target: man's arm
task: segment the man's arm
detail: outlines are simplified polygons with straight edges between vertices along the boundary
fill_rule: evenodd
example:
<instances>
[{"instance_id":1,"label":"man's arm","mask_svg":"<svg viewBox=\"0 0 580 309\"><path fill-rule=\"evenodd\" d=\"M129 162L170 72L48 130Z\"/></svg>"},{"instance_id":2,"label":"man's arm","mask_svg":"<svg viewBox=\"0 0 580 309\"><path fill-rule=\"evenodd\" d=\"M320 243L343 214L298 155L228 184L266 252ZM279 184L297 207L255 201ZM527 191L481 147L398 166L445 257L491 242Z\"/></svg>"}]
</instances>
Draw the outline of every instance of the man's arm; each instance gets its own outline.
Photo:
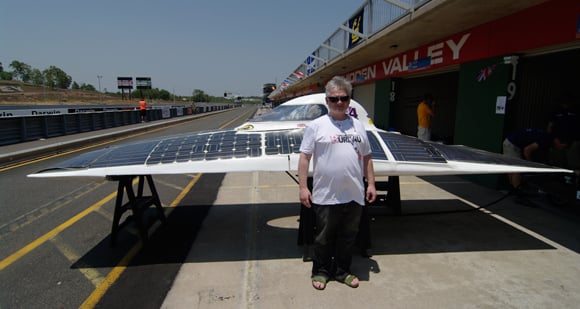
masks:
<instances>
[{"instance_id":1,"label":"man's arm","mask_svg":"<svg viewBox=\"0 0 580 309\"><path fill-rule=\"evenodd\" d=\"M374 171L374 167L372 159L371 154L370 154L363 157L364 170L364 174L367 180L366 200L370 203L374 202L376 198L377 194L376 191Z\"/></svg>"},{"instance_id":2,"label":"man's arm","mask_svg":"<svg viewBox=\"0 0 580 309\"><path fill-rule=\"evenodd\" d=\"M312 155L300 152L298 167L299 193L300 202L306 207L310 208L311 206L310 202L312 197L307 185L307 181L310 162Z\"/></svg>"},{"instance_id":3,"label":"man's arm","mask_svg":"<svg viewBox=\"0 0 580 309\"><path fill-rule=\"evenodd\" d=\"M526 146L523 150L523 155L526 160L530 160L530 162L533 158L533 152L539 148L539 144L535 142Z\"/></svg>"}]
</instances>

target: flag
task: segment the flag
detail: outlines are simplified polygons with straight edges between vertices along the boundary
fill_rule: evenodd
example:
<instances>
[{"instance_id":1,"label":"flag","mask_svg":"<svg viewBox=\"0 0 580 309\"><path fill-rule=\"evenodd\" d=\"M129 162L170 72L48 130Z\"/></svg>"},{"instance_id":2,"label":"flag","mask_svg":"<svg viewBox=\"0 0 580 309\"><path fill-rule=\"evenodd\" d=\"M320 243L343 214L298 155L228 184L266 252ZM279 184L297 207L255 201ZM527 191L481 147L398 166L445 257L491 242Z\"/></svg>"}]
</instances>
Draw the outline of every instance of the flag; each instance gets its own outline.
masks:
<instances>
[{"instance_id":1,"label":"flag","mask_svg":"<svg viewBox=\"0 0 580 309\"><path fill-rule=\"evenodd\" d=\"M477 81L479 82L486 81L495 69L496 67L496 65L493 65L489 66L480 70L477 76Z\"/></svg>"},{"instance_id":2,"label":"flag","mask_svg":"<svg viewBox=\"0 0 580 309\"><path fill-rule=\"evenodd\" d=\"M304 73L300 72L301 71L297 71L293 73L294 75L300 79L302 79L304 77Z\"/></svg>"},{"instance_id":3,"label":"flag","mask_svg":"<svg viewBox=\"0 0 580 309\"><path fill-rule=\"evenodd\" d=\"M309 56L308 56L306 60L307 67L306 71L306 75L310 75L317 69L316 58ZM312 52L312 56L315 56L315 52Z\"/></svg>"},{"instance_id":4,"label":"flag","mask_svg":"<svg viewBox=\"0 0 580 309\"><path fill-rule=\"evenodd\" d=\"M363 26L364 8L363 8L348 21L348 28L362 34L363 32L364 34ZM348 45L348 49L349 49L355 46L362 41L361 37L355 34L351 33L349 33Z\"/></svg>"}]
</instances>

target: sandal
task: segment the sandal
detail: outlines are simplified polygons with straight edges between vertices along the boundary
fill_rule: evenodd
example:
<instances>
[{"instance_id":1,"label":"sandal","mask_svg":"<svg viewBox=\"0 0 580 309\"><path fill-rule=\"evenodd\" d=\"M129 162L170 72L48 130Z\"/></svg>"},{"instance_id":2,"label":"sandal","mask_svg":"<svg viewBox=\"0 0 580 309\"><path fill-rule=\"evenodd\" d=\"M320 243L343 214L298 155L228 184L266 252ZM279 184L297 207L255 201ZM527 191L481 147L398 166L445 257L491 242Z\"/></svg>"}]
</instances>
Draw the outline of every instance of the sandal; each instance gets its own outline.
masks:
<instances>
[{"instance_id":1,"label":"sandal","mask_svg":"<svg viewBox=\"0 0 580 309\"><path fill-rule=\"evenodd\" d=\"M359 285L358 279L355 275L351 274L347 274L342 280L338 279L336 280L343 283L352 288L357 288ZM356 278L357 282L358 283L353 283L353 282Z\"/></svg>"},{"instance_id":2,"label":"sandal","mask_svg":"<svg viewBox=\"0 0 580 309\"><path fill-rule=\"evenodd\" d=\"M320 275L316 275L311 278L312 280L312 285L315 289L320 290L324 290L326 286L328 279L324 276ZM318 284L320 285L317 285Z\"/></svg>"}]
</instances>

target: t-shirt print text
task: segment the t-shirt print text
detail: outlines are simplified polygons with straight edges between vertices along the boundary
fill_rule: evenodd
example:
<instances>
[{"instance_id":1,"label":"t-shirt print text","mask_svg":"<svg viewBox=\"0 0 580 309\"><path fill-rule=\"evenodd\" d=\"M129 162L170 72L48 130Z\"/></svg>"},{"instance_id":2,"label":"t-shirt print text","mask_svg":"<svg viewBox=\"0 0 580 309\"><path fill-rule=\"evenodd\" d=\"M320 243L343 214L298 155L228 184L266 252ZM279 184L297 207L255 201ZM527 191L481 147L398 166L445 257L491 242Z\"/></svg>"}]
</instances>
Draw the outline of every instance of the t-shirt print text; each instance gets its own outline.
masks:
<instances>
[{"instance_id":1,"label":"t-shirt print text","mask_svg":"<svg viewBox=\"0 0 580 309\"><path fill-rule=\"evenodd\" d=\"M362 142L362 138L358 135L345 134L341 134L339 135L335 135L330 137L331 141L332 144L341 143L350 143L354 145L354 143L360 143Z\"/></svg>"}]
</instances>

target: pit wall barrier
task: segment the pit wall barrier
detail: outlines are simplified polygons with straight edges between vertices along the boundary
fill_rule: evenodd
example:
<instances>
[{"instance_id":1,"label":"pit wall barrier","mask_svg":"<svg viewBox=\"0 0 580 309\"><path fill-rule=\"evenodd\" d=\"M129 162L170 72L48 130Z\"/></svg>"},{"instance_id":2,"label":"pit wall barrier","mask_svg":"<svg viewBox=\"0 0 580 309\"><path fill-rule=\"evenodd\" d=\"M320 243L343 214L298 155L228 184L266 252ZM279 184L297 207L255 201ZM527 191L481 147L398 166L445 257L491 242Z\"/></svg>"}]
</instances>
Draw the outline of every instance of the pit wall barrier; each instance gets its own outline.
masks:
<instances>
[{"instance_id":1,"label":"pit wall barrier","mask_svg":"<svg viewBox=\"0 0 580 309\"><path fill-rule=\"evenodd\" d=\"M48 138L99 130L139 123L141 122L140 110L113 110L93 112L72 113L52 115L30 116L0 117L0 146L14 144ZM228 109L234 107L231 105L210 105L212 106L184 107L177 107L153 109L146 110L146 121L155 121L165 119Z\"/></svg>"}]
</instances>

